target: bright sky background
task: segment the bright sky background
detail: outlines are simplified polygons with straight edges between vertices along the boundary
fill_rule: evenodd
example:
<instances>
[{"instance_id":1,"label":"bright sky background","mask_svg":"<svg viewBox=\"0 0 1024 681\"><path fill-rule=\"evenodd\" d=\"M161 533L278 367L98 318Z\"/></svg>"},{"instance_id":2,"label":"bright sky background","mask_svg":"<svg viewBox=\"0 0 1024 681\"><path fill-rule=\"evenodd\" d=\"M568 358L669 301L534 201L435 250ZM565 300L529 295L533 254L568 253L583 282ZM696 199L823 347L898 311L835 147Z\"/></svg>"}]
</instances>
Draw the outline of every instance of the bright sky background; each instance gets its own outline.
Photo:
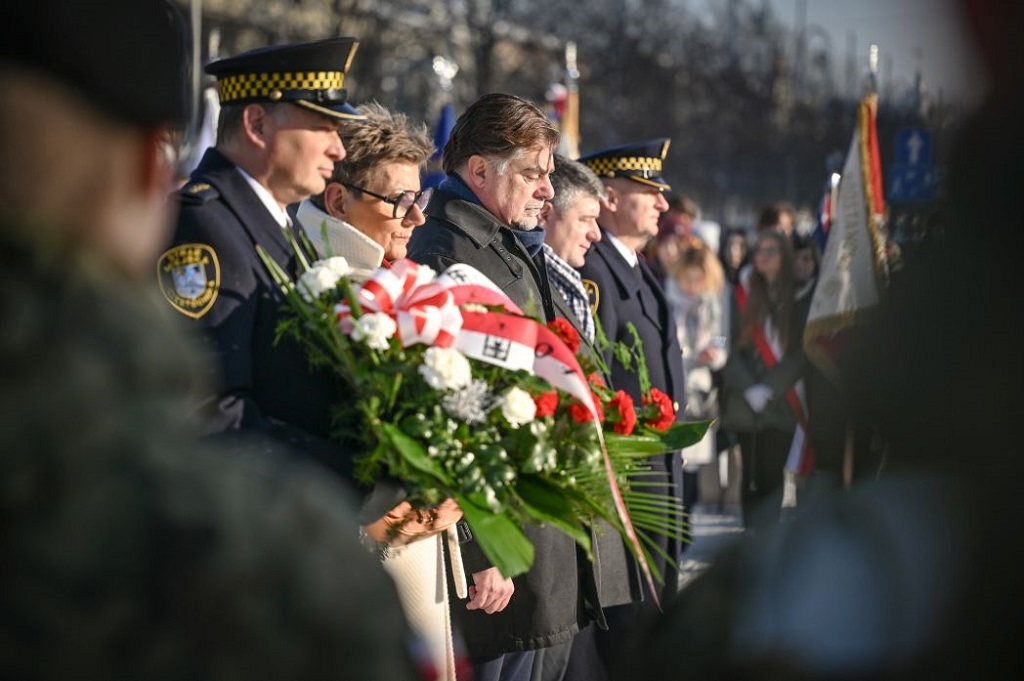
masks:
<instances>
[{"instance_id":1,"label":"bright sky background","mask_svg":"<svg viewBox=\"0 0 1024 681\"><path fill-rule=\"evenodd\" d=\"M877 42L882 57L879 67L880 78L885 76L884 58L887 53L892 58L892 77L896 84L913 82L914 73L920 66L926 88L935 95L942 90L945 97L974 101L981 95L984 81L965 22L958 12L956 0L806 0L806 25L820 27L831 36L833 54L839 68L838 83L844 83L849 33L855 36L855 53L859 74L867 71L869 45ZM782 23L793 27L801 0L769 0ZM703 2L716 2L724 0L699 0Z\"/></svg>"}]
</instances>

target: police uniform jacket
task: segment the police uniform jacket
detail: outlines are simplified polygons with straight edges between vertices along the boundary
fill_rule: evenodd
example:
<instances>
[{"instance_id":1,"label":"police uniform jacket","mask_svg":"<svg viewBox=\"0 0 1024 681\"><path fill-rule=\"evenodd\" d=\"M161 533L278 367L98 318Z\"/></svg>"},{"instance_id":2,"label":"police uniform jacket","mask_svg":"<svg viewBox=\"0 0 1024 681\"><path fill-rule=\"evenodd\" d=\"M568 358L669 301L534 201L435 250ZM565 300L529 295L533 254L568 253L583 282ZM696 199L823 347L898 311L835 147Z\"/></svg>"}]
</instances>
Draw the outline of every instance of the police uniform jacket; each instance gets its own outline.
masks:
<instances>
[{"instance_id":1,"label":"police uniform jacket","mask_svg":"<svg viewBox=\"0 0 1024 681\"><path fill-rule=\"evenodd\" d=\"M190 180L179 192L180 211L172 248L160 259L161 288L172 305L189 317L202 336L219 374L215 377L218 389L211 428L215 432L253 429L287 443L350 478L351 464L346 449L326 440L331 428L329 405L340 401L341 387L336 380L311 369L301 345L285 337L275 343L276 329L283 316L285 301L256 252L259 243L278 264L294 275L296 261L284 229L276 222L233 163L213 147L207 151ZM191 265L192 281L183 281L180 273ZM178 280L170 273L177 266Z\"/></svg>"},{"instance_id":2,"label":"police uniform jacket","mask_svg":"<svg viewBox=\"0 0 1024 681\"><path fill-rule=\"evenodd\" d=\"M515 593L504 611L489 615L480 610L468 611L462 602L452 602L452 615L462 634L471 657L482 657L546 647L569 641L588 619L577 571L577 550L574 540L552 527L528 526L523 530L535 548L535 562L527 573L514 578ZM542 254L532 257L512 230L480 205L462 198L442 186L434 194L426 210L427 221L413 232L407 256L440 272L455 263L469 264L488 276L518 305L528 313L532 310L548 319L555 317ZM490 564L473 541L462 544L464 563L468 574L488 568ZM582 588L593 595L591 574ZM588 574L584 560L584 574Z\"/></svg>"},{"instance_id":3,"label":"police uniform jacket","mask_svg":"<svg viewBox=\"0 0 1024 681\"><path fill-rule=\"evenodd\" d=\"M685 384L681 352L672 315L659 283L642 258L636 270L624 259L602 229L602 240L593 244L580 271L590 294L594 312L610 342L620 341L632 345L632 337L627 328L629 322L634 325L643 344L651 385L663 391L678 405L678 418L682 421ZM648 488L650 492L680 495L682 488L681 458L677 451L649 457L652 472L661 476L665 486ZM608 347L604 357L610 368L612 385L630 395L639 406L641 397L639 379L635 370L628 369L616 360ZM653 560L666 578L665 594L674 592L676 578L665 569L676 570L675 565L666 564L663 558L655 556ZM682 547L678 540L657 536L658 541L669 554L678 560Z\"/></svg>"}]
</instances>

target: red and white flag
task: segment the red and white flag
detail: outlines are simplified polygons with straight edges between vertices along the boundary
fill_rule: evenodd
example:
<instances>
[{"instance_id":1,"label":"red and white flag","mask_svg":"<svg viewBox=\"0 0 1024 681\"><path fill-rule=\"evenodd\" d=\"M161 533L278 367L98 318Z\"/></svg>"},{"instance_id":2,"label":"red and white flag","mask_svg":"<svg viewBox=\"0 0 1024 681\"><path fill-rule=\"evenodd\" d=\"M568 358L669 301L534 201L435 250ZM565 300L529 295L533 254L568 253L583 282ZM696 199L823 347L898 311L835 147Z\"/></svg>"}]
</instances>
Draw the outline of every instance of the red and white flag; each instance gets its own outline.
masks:
<instances>
[{"instance_id":1,"label":"red and white flag","mask_svg":"<svg viewBox=\"0 0 1024 681\"><path fill-rule=\"evenodd\" d=\"M857 124L842 173L836 204L831 207L831 226L803 339L805 351L812 362L833 380L839 379L836 361L843 344L844 333L857 323L865 312L878 305L888 274L885 239L882 230L884 203L876 124L877 95L869 93L859 105Z\"/></svg>"}]
</instances>

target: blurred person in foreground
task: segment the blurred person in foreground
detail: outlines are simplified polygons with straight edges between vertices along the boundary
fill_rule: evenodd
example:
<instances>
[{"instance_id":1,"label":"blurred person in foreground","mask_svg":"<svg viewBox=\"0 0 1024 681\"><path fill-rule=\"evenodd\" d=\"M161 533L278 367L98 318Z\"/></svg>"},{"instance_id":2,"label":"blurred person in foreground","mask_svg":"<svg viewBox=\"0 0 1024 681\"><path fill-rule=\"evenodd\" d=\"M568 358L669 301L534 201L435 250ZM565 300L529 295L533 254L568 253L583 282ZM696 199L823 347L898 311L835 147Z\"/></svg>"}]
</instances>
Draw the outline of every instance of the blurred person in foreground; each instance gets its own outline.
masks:
<instances>
[{"instance_id":1,"label":"blurred person in foreground","mask_svg":"<svg viewBox=\"0 0 1024 681\"><path fill-rule=\"evenodd\" d=\"M363 282L375 271L405 257L410 235L425 221L423 210L432 191L421 189L420 171L435 149L423 125L414 126L403 113L392 112L375 102L352 109L361 119L345 122L339 130L346 148L345 158L335 164L334 171L324 191L300 202L295 217L322 259L328 251L347 260L354 281ZM442 505L436 516L423 523L407 502L400 503L383 522L370 525L366 534L379 543L381 562L394 581L409 623L428 647L429 657L440 681L455 681L458 663L464 663L451 622L443 546L446 530L462 516L453 501ZM386 531L395 520L402 520L398 535ZM323 243L325 228L327 244Z\"/></svg>"},{"instance_id":2,"label":"blurred person in foreground","mask_svg":"<svg viewBox=\"0 0 1024 681\"><path fill-rule=\"evenodd\" d=\"M195 358L144 284L168 232L168 195L174 183L174 137L188 118L185 24L171 3L155 0L96 3L44 0L29 4L6 4L0 15L0 224L0 498L0 563L5 587L0 598L0 677L16 679L108 678L113 679L328 678L343 670L355 678L417 679L407 648L408 634L390 583L354 539L357 529L344 493L311 468L260 452L264 443L253 442L246 461L197 446L199 427L189 415L195 406Z\"/></svg>"},{"instance_id":3,"label":"blurred person in foreground","mask_svg":"<svg viewBox=\"0 0 1024 681\"><path fill-rule=\"evenodd\" d=\"M514 95L495 93L482 96L460 115L444 150L443 166L447 175L427 205L427 222L412 234L408 257L441 272L454 263L467 263L491 279L520 309L549 321L555 319L563 308L556 308L543 252L545 231L537 226L545 204L554 194L550 178L559 135L556 127L534 103ZM535 666L536 650L568 642L596 613L587 603L596 603L592 573L572 539L553 527L534 525L522 528L535 548L534 563L527 573L508 580L488 561L473 540L461 544L467 572L473 575L467 604L453 604L453 616L465 638L476 681L541 679L549 673L544 660ZM563 665L561 658L551 664Z\"/></svg>"},{"instance_id":4,"label":"blurred person in foreground","mask_svg":"<svg viewBox=\"0 0 1024 681\"><path fill-rule=\"evenodd\" d=\"M950 157L946 229L922 256L908 261L900 282L841 364L858 417L878 424L889 444L890 463L881 479L857 481L847 494L831 495L773 533L738 545L682 593L654 630L642 632L633 665L620 678L922 680L1003 678L1019 665L1024 606L1015 541L1018 532L1020 463L1018 422L1024 406L1020 390L1019 326L1000 314L1018 304L1017 268L1023 244L1016 201L1024 176L1018 150L1024 146L1024 96L1019 86L1024 58L1024 6L1014 0L964 0L960 3L991 78L991 92L961 128ZM998 370L980 370L964 356L998 358ZM685 676L666 673L681 656L692 662ZM968 278L952 277L966 262L985 263ZM948 333L952 310L966 333Z\"/></svg>"},{"instance_id":5,"label":"blurred person in foreground","mask_svg":"<svg viewBox=\"0 0 1024 681\"><path fill-rule=\"evenodd\" d=\"M602 181L606 193L598 220L603 238L591 248L580 271L594 312L610 342L636 349L632 326L642 343L651 385L665 394L680 419L685 398L682 359L673 317L659 282L640 255L645 245L658 233L658 217L669 207L663 193L670 188L660 173L670 140L663 138L596 151L580 158ZM604 609L609 630L596 632L597 646L606 669L617 655L627 631L642 618L658 610L654 603L675 592L678 584L678 564L682 549L682 533L685 520L674 513L665 520L680 530L676 537L653 533L645 537L658 546L652 562L665 581L656 595L644 584L641 600ZM681 456L677 450L649 456L644 460L650 467L647 491L681 499L682 485ZM641 387L635 361L626 367L609 347L601 349L611 372L611 385L629 394L637 405L642 403Z\"/></svg>"}]
</instances>

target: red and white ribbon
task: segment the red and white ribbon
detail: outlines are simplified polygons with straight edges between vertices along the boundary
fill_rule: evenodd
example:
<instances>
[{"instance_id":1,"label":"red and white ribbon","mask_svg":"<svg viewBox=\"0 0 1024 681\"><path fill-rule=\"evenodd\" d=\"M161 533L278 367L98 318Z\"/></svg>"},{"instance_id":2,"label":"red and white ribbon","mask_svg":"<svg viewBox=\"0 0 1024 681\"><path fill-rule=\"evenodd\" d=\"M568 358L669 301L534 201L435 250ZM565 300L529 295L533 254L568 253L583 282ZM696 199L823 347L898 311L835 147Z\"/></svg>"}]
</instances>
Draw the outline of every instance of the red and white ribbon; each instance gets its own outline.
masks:
<instances>
[{"instance_id":1,"label":"red and white ribbon","mask_svg":"<svg viewBox=\"0 0 1024 681\"><path fill-rule=\"evenodd\" d=\"M378 269L357 291L359 303L364 313L386 313L396 321L398 338L404 347L419 343L443 347L451 347L462 325L462 316L451 292L442 284L434 280L434 271L406 259L393 263L391 267ZM351 323L351 311L348 305L342 301L335 308L336 319L344 327Z\"/></svg>"}]
</instances>

